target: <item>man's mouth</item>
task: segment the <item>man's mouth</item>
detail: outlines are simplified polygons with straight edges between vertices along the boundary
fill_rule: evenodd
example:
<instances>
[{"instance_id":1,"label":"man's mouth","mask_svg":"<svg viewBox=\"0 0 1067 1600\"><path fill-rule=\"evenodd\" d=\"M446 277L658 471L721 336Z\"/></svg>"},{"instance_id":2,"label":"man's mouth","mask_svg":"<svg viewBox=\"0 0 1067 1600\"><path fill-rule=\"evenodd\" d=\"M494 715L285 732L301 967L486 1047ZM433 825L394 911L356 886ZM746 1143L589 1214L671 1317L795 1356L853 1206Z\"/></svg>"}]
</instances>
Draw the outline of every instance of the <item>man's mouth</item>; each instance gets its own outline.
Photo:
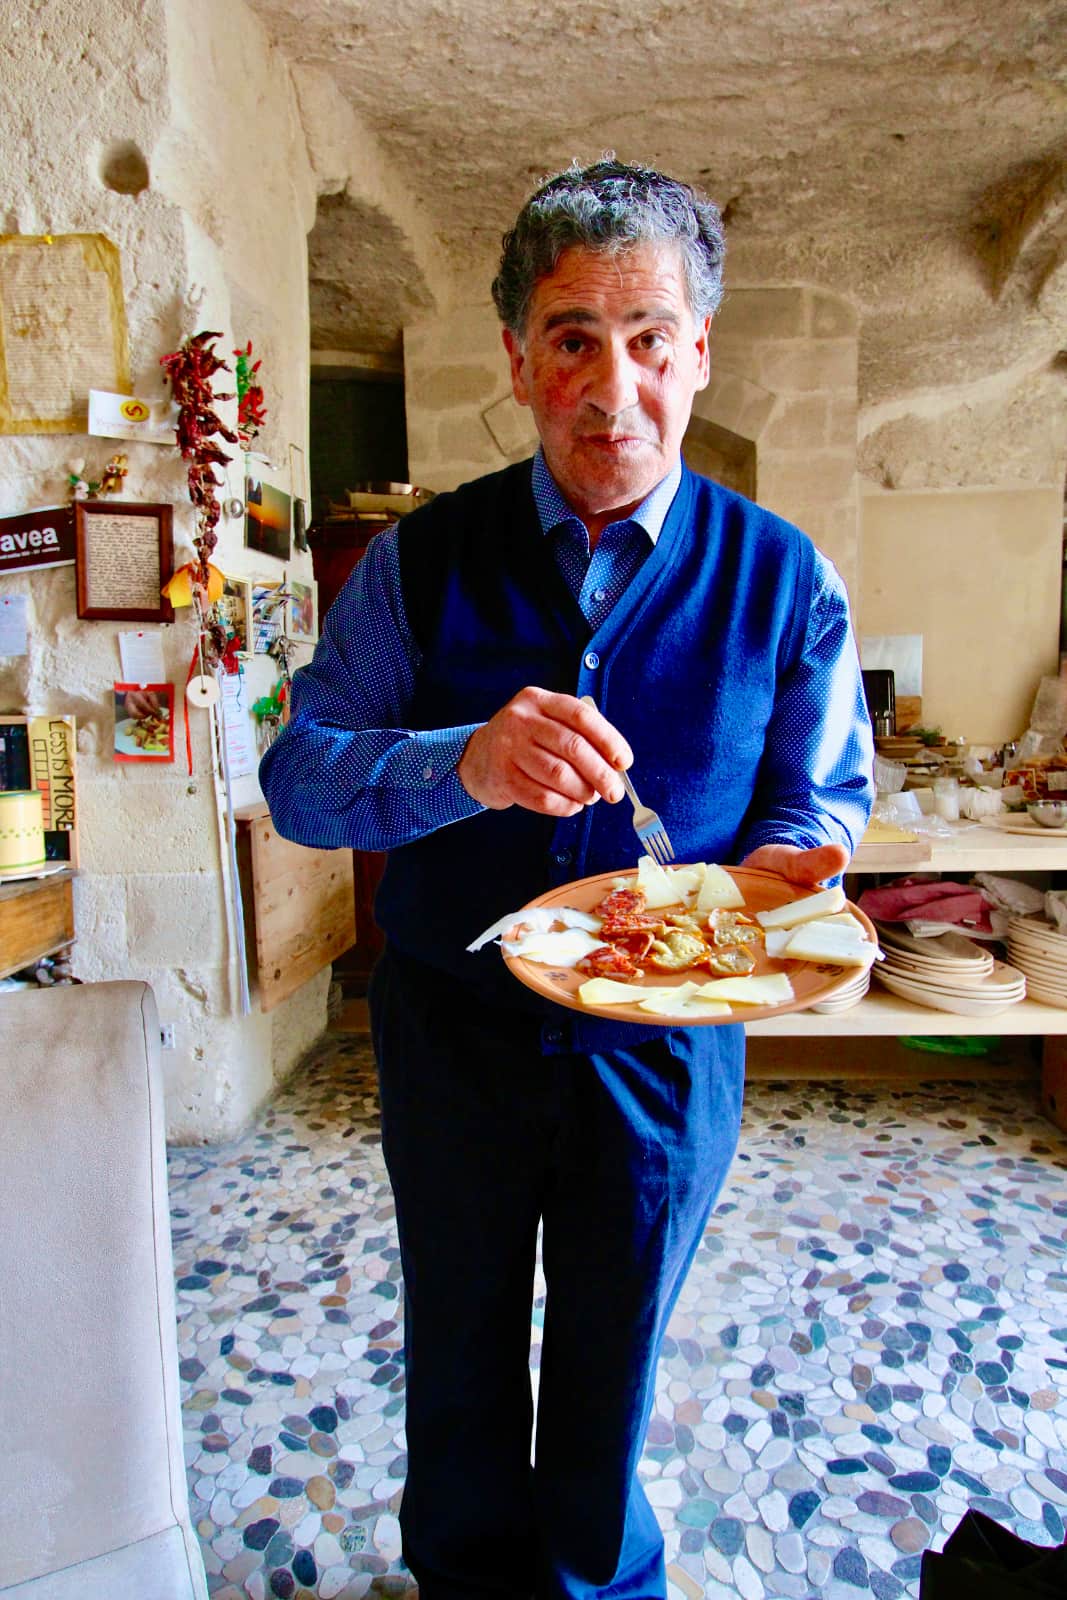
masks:
<instances>
[{"instance_id":1,"label":"man's mouth","mask_svg":"<svg viewBox=\"0 0 1067 1600\"><path fill-rule=\"evenodd\" d=\"M636 448L651 442L644 436L626 435L588 434L582 436L583 442L591 444L599 448L616 449Z\"/></svg>"}]
</instances>

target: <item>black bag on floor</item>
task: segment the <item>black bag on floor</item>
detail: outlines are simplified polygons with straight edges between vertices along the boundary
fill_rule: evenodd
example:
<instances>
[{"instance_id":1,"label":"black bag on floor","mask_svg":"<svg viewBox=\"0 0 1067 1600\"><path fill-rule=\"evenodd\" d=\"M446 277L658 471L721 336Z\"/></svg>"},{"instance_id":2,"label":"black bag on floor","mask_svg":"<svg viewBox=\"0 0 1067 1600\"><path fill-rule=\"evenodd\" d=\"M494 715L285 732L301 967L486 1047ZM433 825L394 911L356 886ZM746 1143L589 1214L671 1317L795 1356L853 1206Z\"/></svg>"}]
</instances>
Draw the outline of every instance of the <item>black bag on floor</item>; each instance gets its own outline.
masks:
<instances>
[{"instance_id":1,"label":"black bag on floor","mask_svg":"<svg viewBox=\"0 0 1067 1600\"><path fill-rule=\"evenodd\" d=\"M1033 1545L982 1513L968 1510L949 1537L941 1553L925 1551L922 1557L919 1600L1064 1600L1067 1595L1067 1543L1053 1547Z\"/></svg>"}]
</instances>

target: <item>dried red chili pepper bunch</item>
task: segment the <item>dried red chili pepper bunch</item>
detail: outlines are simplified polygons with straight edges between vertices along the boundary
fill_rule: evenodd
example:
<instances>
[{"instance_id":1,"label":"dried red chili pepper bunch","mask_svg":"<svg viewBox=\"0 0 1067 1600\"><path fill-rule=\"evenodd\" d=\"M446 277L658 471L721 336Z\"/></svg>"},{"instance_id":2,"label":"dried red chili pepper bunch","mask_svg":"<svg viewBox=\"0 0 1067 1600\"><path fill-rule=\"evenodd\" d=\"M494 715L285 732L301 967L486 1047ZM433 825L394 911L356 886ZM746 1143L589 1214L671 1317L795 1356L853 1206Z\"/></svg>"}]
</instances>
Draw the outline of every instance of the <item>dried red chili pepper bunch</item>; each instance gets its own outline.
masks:
<instances>
[{"instance_id":1,"label":"dried red chili pepper bunch","mask_svg":"<svg viewBox=\"0 0 1067 1600\"><path fill-rule=\"evenodd\" d=\"M238 436L247 448L258 434L266 419L266 412L264 391L255 378L262 364L261 359L251 363L252 343L250 339L244 349L234 349L235 365L235 383L238 399Z\"/></svg>"},{"instance_id":2,"label":"dried red chili pepper bunch","mask_svg":"<svg viewBox=\"0 0 1067 1600\"><path fill-rule=\"evenodd\" d=\"M214 440L215 435L236 444L239 436L225 426L213 407L218 402L234 398L233 392L214 394L212 379L218 371L231 372L231 368L216 355L213 346L222 333L203 331L187 338L177 351L161 358L179 411L176 433L182 456L189 462L188 479L190 497L197 513L197 535L194 540L204 592L209 587L209 561L217 542L216 527L222 514L217 492L221 485L214 472L214 465L226 465L231 459Z\"/></svg>"}]
</instances>

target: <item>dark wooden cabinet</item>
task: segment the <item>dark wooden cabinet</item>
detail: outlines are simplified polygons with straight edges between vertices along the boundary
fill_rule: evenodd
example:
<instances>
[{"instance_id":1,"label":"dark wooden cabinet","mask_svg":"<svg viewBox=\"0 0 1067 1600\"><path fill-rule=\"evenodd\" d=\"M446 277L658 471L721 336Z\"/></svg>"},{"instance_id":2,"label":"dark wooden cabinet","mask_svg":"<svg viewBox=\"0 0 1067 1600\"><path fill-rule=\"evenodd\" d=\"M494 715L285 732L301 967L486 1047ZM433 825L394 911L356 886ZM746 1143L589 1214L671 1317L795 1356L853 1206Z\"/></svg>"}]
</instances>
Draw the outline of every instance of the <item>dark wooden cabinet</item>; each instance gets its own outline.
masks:
<instances>
[{"instance_id":1,"label":"dark wooden cabinet","mask_svg":"<svg viewBox=\"0 0 1067 1600\"><path fill-rule=\"evenodd\" d=\"M384 523L353 518L331 519L312 525L308 532L314 575L318 587L319 615L323 618L353 569L364 554L370 540ZM365 993L370 971L384 944L384 938L373 919L373 900L385 863L385 853L353 851L356 939L354 945L333 963L333 973L348 995Z\"/></svg>"}]
</instances>

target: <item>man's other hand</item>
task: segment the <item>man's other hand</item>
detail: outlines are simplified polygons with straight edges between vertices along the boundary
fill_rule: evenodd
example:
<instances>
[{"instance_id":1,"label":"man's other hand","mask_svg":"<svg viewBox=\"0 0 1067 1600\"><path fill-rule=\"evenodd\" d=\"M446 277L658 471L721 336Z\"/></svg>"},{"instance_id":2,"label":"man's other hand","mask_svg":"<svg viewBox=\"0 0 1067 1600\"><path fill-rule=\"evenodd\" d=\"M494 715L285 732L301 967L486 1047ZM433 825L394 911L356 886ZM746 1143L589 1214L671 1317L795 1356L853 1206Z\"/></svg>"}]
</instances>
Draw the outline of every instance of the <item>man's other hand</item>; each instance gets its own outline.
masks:
<instances>
[{"instance_id":1,"label":"man's other hand","mask_svg":"<svg viewBox=\"0 0 1067 1600\"><path fill-rule=\"evenodd\" d=\"M785 844L771 844L759 847L743 860L741 866L773 872L802 887L815 888L827 879L844 872L850 860L849 852L844 845L833 843L811 848L802 848Z\"/></svg>"},{"instance_id":2,"label":"man's other hand","mask_svg":"<svg viewBox=\"0 0 1067 1600\"><path fill-rule=\"evenodd\" d=\"M457 768L458 777L470 796L489 809L503 809L515 805L557 818L571 816L601 797L615 803L625 794L617 773L632 764L632 750L620 734L596 709L572 696L527 686L470 737Z\"/></svg>"}]
</instances>

